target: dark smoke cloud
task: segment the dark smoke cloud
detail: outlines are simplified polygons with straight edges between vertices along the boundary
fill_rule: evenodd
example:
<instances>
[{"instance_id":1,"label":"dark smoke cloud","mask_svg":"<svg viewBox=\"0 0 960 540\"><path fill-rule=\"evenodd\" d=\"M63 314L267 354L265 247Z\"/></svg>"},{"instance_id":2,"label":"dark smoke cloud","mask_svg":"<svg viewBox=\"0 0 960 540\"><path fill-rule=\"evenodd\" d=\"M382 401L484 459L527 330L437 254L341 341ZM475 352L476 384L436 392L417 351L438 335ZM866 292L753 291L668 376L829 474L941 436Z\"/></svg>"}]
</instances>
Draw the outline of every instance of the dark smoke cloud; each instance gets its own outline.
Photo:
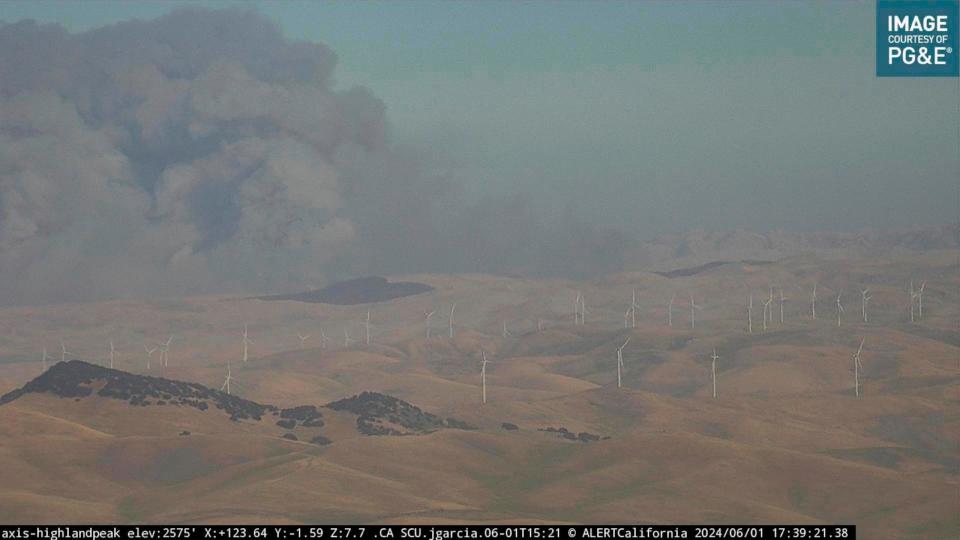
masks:
<instances>
[{"instance_id":1,"label":"dark smoke cloud","mask_svg":"<svg viewBox=\"0 0 960 540\"><path fill-rule=\"evenodd\" d=\"M385 106L369 90L357 87L341 92L332 86L336 55L322 44L287 41L274 23L251 11L181 10L151 21L130 21L75 35L56 25L39 25L31 21L0 25L0 276L0 301L7 303L238 290L261 291L291 290L347 275L415 271L523 271L539 273L585 272L589 269L564 265L565 252L596 265L616 265L623 254L623 237L566 220L561 228L542 225L522 199L465 206L453 180L424 170L414 151L402 151L388 141Z\"/></svg>"}]
</instances>

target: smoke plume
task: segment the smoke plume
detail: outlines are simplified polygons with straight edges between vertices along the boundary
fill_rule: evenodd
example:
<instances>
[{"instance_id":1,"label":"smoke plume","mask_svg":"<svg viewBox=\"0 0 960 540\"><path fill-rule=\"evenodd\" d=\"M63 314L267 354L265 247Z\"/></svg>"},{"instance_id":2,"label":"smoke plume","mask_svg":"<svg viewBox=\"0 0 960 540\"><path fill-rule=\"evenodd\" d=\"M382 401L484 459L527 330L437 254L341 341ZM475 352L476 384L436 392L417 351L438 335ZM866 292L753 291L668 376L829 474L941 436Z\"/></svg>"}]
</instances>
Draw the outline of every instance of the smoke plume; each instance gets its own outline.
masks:
<instances>
[{"instance_id":1,"label":"smoke plume","mask_svg":"<svg viewBox=\"0 0 960 540\"><path fill-rule=\"evenodd\" d=\"M465 205L453 180L425 172L413 152L401 152L389 141L385 105L364 87L338 90L334 85L335 53L322 44L286 40L276 25L252 11L179 10L155 20L126 22L78 34L28 20L0 26L0 276L0 302L8 303L223 291L282 291L317 285L336 276L415 271L586 271L557 261L558 254L579 251L591 265L617 264L624 239L586 226L549 227L541 223L521 200Z\"/></svg>"}]
</instances>

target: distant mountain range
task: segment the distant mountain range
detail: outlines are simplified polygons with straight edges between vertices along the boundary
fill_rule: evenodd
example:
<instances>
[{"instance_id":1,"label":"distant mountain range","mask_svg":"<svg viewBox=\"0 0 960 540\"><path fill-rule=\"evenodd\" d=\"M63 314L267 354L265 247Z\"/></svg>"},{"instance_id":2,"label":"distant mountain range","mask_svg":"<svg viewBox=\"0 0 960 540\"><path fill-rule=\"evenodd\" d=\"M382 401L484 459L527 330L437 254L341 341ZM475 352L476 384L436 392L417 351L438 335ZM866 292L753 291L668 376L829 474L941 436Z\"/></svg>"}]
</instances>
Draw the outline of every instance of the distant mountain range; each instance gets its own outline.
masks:
<instances>
[{"instance_id":1,"label":"distant mountain range","mask_svg":"<svg viewBox=\"0 0 960 540\"><path fill-rule=\"evenodd\" d=\"M846 255L867 254L897 250L923 251L960 248L960 224L949 224L940 226L886 231L867 230L855 233L821 232L802 233L775 231L763 234L741 230L718 232L714 231L696 230L674 235L669 235L641 244L638 249L638 263L645 268L667 271L686 266L690 267L715 261L732 261L736 260L769 261L810 252L842 250Z\"/></svg>"}]
</instances>

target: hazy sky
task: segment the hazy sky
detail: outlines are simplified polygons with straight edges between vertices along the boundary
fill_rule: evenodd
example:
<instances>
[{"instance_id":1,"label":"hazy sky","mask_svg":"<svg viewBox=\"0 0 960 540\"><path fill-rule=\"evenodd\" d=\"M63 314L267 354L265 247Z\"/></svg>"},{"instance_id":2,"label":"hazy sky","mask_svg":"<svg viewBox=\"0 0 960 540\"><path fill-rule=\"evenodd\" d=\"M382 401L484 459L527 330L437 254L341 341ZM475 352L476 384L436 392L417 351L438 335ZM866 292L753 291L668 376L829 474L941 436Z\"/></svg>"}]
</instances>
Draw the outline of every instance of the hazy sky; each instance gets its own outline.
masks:
<instances>
[{"instance_id":1,"label":"hazy sky","mask_svg":"<svg viewBox=\"0 0 960 540\"><path fill-rule=\"evenodd\" d=\"M877 79L874 74L874 3L696 2L285 2L244 3L277 21L289 38L323 42L340 58L334 77L339 85L362 83L386 103L394 142L415 146L437 171L446 172L476 194L522 191L542 200L542 207L573 205L583 214L646 236L694 227L773 229L893 227L956 221L960 204L960 104L958 79ZM24 18L61 23L73 32L132 18L151 18L174 9L178 2L28 2L4 2L0 17L9 22ZM229 2L205 2L205 6L237 5Z\"/></svg>"}]
</instances>

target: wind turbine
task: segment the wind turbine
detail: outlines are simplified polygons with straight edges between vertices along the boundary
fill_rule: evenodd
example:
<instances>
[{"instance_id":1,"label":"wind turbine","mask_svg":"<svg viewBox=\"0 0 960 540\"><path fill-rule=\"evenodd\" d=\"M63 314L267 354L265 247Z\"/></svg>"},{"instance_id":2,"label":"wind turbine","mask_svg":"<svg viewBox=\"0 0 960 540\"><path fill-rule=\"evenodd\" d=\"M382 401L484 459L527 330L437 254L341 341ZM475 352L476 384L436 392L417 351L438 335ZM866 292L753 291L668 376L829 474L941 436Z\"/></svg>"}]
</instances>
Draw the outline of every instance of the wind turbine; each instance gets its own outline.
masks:
<instances>
[{"instance_id":1,"label":"wind turbine","mask_svg":"<svg viewBox=\"0 0 960 540\"><path fill-rule=\"evenodd\" d=\"M430 325L430 321L435 311L430 311L425 313L426 337L428 341L430 338L430 333L431 329Z\"/></svg>"},{"instance_id":2,"label":"wind turbine","mask_svg":"<svg viewBox=\"0 0 960 540\"><path fill-rule=\"evenodd\" d=\"M575 302L575 326L580 324L580 308L581 294L578 289L577 296Z\"/></svg>"},{"instance_id":3,"label":"wind turbine","mask_svg":"<svg viewBox=\"0 0 960 540\"><path fill-rule=\"evenodd\" d=\"M712 362L712 369L713 391L713 398L715 399L717 398L716 379L716 361L719 357L716 352L715 347L711 356Z\"/></svg>"},{"instance_id":4,"label":"wind turbine","mask_svg":"<svg viewBox=\"0 0 960 540\"><path fill-rule=\"evenodd\" d=\"M305 347L305 342L310 336L309 334L305 335L302 335L298 333L297 336L300 341L300 349L304 349Z\"/></svg>"},{"instance_id":5,"label":"wind turbine","mask_svg":"<svg viewBox=\"0 0 960 540\"><path fill-rule=\"evenodd\" d=\"M353 341L350 337L347 328L344 328L344 346L345 348L350 346L351 345Z\"/></svg>"},{"instance_id":6,"label":"wind turbine","mask_svg":"<svg viewBox=\"0 0 960 540\"><path fill-rule=\"evenodd\" d=\"M488 362L486 358L485 351L481 349L482 359L481 377L482 381L482 403L485 404L486 402L486 384L485 382L486 366Z\"/></svg>"},{"instance_id":7,"label":"wind turbine","mask_svg":"<svg viewBox=\"0 0 960 540\"><path fill-rule=\"evenodd\" d=\"M748 297L748 332L752 334L752 318L753 302L752 293Z\"/></svg>"},{"instance_id":8,"label":"wind turbine","mask_svg":"<svg viewBox=\"0 0 960 540\"><path fill-rule=\"evenodd\" d=\"M674 293L671 297L670 301L668 305L668 326L672 327L672 308L676 297L676 293Z\"/></svg>"},{"instance_id":9,"label":"wind turbine","mask_svg":"<svg viewBox=\"0 0 960 540\"><path fill-rule=\"evenodd\" d=\"M448 322L449 338L452 339L454 338L454 314L456 303L453 303L450 310L449 318Z\"/></svg>"},{"instance_id":10,"label":"wind turbine","mask_svg":"<svg viewBox=\"0 0 960 540\"><path fill-rule=\"evenodd\" d=\"M580 295L580 310L581 314L580 317L581 321L581 325L585 325L585 318L587 310L585 304L585 297L582 295Z\"/></svg>"},{"instance_id":11,"label":"wind turbine","mask_svg":"<svg viewBox=\"0 0 960 540\"><path fill-rule=\"evenodd\" d=\"M248 331L247 324L244 324L244 327L242 335L242 360L245 364L248 360L248 345L254 343L248 337Z\"/></svg>"},{"instance_id":12,"label":"wind turbine","mask_svg":"<svg viewBox=\"0 0 960 540\"><path fill-rule=\"evenodd\" d=\"M764 332L767 330L768 312L771 311L770 305L772 301L772 297L767 297L769 298L763 302L764 309L763 316L763 323L762 327Z\"/></svg>"},{"instance_id":13,"label":"wind turbine","mask_svg":"<svg viewBox=\"0 0 960 540\"><path fill-rule=\"evenodd\" d=\"M169 357L169 348L171 343L174 336L170 335L160 348L161 356L162 360L162 364L164 368L168 367ZM247 347L244 347L245 352Z\"/></svg>"},{"instance_id":14,"label":"wind turbine","mask_svg":"<svg viewBox=\"0 0 960 540\"><path fill-rule=\"evenodd\" d=\"M812 319L816 320L816 299L817 283L815 282L813 287L811 301L811 307Z\"/></svg>"},{"instance_id":15,"label":"wind turbine","mask_svg":"<svg viewBox=\"0 0 960 540\"><path fill-rule=\"evenodd\" d=\"M623 367L623 361L622 354L623 350L630 341L630 337L628 337L626 341L617 349L617 374L618 388L622 387L621 371Z\"/></svg>"},{"instance_id":16,"label":"wind turbine","mask_svg":"<svg viewBox=\"0 0 960 540\"><path fill-rule=\"evenodd\" d=\"M639 306L636 300L636 291L635 287L632 291L632 298L630 308L629 310L631 318L631 328L636 328L636 311Z\"/></svg>"},{"instance_id":17,"label":"wind turbine","mask_svg":"<svg viewBox=\"0 0 960 540\"><path fill-rule=\"evenodd\" d=\"M147 348L146 344L144 344L144 348L147 354L147 370L150 370L150 360L152 356L152 355L157 349L157 347L149 348Z\"/></svg>"},{"instance_id":18,"label":"wind turbine","mask_svg":"<svg viewBox=\"0 0 960 540\"><path fill-rule=\"evenodd\" d=\"M365 323L365 344L370 346L370 329L371 325L370 321L371 319L371 315L370 310L367 310L366 318Z\"/></svg>"},{"instance_id":19,"label":"wind turbine","mask_svg":"<svg viewBox=\"0 0 960 540\"><path fill-rule=\"evenodd\" d=\"M695 327L695 309L702 309L702 306L695 304L694 299L692 294L690 294L691 319L691 328L694 329Z\"/></svg>"},{"instance_id":20,"label":"wind turbine","mask_svg":"<svg viewBox=\"0 0 960 540\"><path fill-rule=\"evenodd\" d=\"M631 308L629 308L625 311L624 316L624 327L625 329L630 328L630 321L629 323L631 312Z\"/></svg>"},{"instance_id":21,"label":"wind turbine","mask_svg":"<svg viewBox=\"0 0 960 540\"><path fill-rule=\"evenodd\" d=\"M923 307L922 299L926 281L922 281L919 291L917 292L918 300L918 315L921 320L923 316L922 305Z\"/></svg>"},{"instance_id":22,"label":"wind turbine","mask_svg":"<svg viewBox=\"0 0 960 540\"><path fill-rule=\"evenodd\" d=\"M909 292L910 296L910 318L911 322L915 322L915 300L918 298L918 294L914 288L914 284L911 279Z\"/></svg>"},{"instance_id":23,"label":"wind turbine","mask_svg":"<svg viewBox=\"0 0 960 540\"><path fill-rule=\"evenodd\" d=\"M862 365L860 359L861 352L866 338L862 338L861 343L857 351L854 356L855 380L855 395L858 399L860 397L859 386L859 373L862 368Z\"/></svg>"},{"instance_id":24,"label":"wind turbine","mask_svg":"<svg viewBox=\"0 0 960 540\"><path fill-rule=\"evenodd\" d=\"M773 288L772 285L769 289L769 300L771 304L773 300ZM773 322L772 308L771 307L768 311L769 322L772 324Z\"/></svg>"},{"instance_id":25,"label":"wind turbine","mask_svg":"<svg viewBox=\"0 0 960 540\"><path fill-rule=\"evenodd\" d=\"M115 368L114 367L114 362L115 352L114 343L112 339L111 339L109 343L110 345L109 364L111 369Z\"/></svg>"},{"instance_id":26,"label":"wind turbine","mask_svg":"<svg viewBox=\"0 0 960 540\"><path fill-rule=\"evenodd\" d=\"M841 325L841 314L845 311L841 303L841 299L842 291L838 293L836 298L837 310L837 323L838 329Z\"/></svg>"},{"instance_id":27,"label":"wind turbine","mask_svg":"<svg viewBox=\"0 0 960 540\"><path fill-rule=\"evenodd\" d=\"M785 297L782 288L780 290L780 305L779 303L780 311L780 324L783 325L784 321L784 304L787 299Z\"/></svg>"},{"instance_id":28,"label":"wind turbine","mask_svg":"<svg viewBox=\"0 0 960 540\"><path fill-rule=\"evenodd\" d=\"M227 366L227 374L224 382L220 389L221 391L225 390L228 395L231 395L230 384L232 378L231 369L231 365L228 359Z\"/></svg>"},{"instance_id":29,"label":"wind turbine","mask_svg":"<svg viewBox=\"0 0 960 540\"><path fill-rule=\"evenodd\" d=\"M328 338L325 334L324 330L322 329L320 330L321 340L321 349L326 349L328 340Z\"/></svg>"},{"instance_id":30,"label":"wind turbine","mask_svg":"<svg viewBox=\"0 0 960 540\"><path fill-rule=\"evenodd\" d=\"M60 341L62 354L61 355L61 362L65 362L67 354L74 354L74 353L67 351L67 350L64 343L61 339Z\"/></svg>"},{"instance_id":31,"label":"wind turbine","mask_svg":"<svg viewBox=\"0 0 960 540\"><path fill-rule=\"evenodd\" d=\"M507 328L507 324L506 320L503 321L502 332L502 337L505 338L511 336L511 335Z\"/></svg>"},{"instance_id":32,"label":"wind turbine","mask_svg":"<svg viewBox=\"0 0 960 540\"><path fill-rule=\"evenodd\" d=\"M869 296L869 288L864 288L866 289L861 289L862 305L862 316L864 323L868 323L868 318L866 309L868 303L873 296Z\"/></svg>"}]
</instances>

